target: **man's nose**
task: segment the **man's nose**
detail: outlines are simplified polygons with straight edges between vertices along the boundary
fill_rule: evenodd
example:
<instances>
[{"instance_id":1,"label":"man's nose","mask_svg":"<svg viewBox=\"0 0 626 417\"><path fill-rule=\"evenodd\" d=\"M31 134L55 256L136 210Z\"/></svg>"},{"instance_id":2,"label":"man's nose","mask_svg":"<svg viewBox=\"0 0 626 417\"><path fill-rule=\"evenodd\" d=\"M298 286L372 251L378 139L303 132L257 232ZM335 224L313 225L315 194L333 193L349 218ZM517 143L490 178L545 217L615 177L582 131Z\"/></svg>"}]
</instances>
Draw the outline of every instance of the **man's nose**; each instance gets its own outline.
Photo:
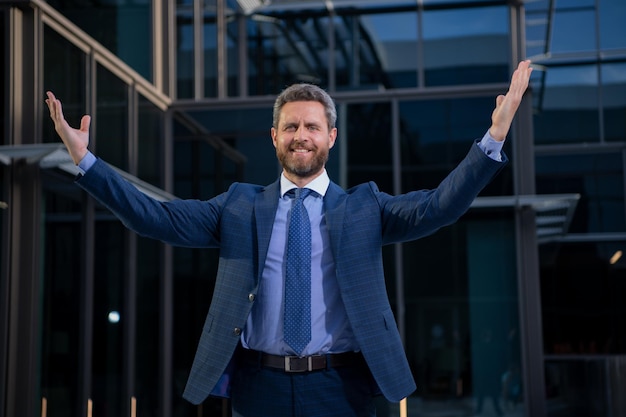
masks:
<instances>
[{"instance_id":1,"label":"man's nose","mask_svg":"<svg viewBox=\"0 0 626 417\"><path fill-rule=\"evenodd\" d=\"M306 130L304 125L300 125L296 130L294 136L294 140L300 141L298 140L304 140L306 136L305 134Z\"/></svg>"}]
</instances>

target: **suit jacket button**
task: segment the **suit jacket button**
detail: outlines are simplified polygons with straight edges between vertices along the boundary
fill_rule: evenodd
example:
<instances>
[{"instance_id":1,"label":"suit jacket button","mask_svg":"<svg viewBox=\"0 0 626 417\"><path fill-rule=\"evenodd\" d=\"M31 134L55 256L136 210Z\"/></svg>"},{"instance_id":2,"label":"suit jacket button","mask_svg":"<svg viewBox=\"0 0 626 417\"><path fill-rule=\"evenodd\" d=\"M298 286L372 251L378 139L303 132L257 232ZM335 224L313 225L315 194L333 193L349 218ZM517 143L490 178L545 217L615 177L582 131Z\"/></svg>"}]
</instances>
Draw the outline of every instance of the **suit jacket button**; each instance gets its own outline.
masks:
<instances>
[{"instance_id":1,"label":"suit jacket button","mask_svg":"<svg viewBox=\"0 0 626 417\"><path fill-rule=\"evenodd\" d=\"M255 300L255 294L251 293L248 296L249 301L252 302Z\"/></svg>"},{"instance_id":2,"label":"suit jacket button","mask_svg":"<svg viewBox=\"0 0 626 417\"><path fill-rule=\"evenodd\" d=\"M233 334L237 336L241 335L242 329L237 327L233 329Z\"/></svg>"}]
</instances>

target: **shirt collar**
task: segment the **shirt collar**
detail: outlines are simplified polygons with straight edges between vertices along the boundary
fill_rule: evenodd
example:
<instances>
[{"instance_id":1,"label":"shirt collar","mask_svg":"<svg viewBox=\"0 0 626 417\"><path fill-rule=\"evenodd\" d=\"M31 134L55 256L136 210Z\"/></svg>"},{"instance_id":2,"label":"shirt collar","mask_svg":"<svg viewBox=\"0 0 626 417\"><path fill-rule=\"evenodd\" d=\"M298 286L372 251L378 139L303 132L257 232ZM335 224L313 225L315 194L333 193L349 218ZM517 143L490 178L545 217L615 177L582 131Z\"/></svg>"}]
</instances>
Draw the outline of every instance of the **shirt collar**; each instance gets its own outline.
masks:
<instances>
[{"instance_id":1,"label":"shirt collar","mask_svg":"<svg viewBox=\"0 0 626 417\"><path fill-rule=\"evenodd\" d=\"M321 196L324 197L327 190L330 184L330 180L326 170L325 170L317 177L305 186L304 188L308 188L316 192ZM284 176L284 173L281 173L280 180L280 185L281 189L280 192L281 197L290 190L298 187Z\"/></svg>"}]
</instances>

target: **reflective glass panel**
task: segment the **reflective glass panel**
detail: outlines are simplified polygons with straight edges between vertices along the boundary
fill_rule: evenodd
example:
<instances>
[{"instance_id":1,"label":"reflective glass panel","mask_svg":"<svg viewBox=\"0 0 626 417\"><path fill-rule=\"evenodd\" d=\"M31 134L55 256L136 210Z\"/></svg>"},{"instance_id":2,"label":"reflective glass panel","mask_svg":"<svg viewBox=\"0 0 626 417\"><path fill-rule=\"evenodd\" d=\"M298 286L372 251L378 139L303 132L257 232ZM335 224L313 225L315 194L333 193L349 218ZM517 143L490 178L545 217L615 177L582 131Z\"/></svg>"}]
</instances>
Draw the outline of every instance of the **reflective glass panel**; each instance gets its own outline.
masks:
<instances>
[{"instance_id":1,"label":"reflective glass panel","mask_svg":"<svg viewBox=\"0 0 626 417\"><path fill-rule=\"evenodd\" d=\"M509 38L509 20L507 7L489 7L425 11L423 23L425 82L428 86L506 82L510 77L508 64L510 51Z\"/></svg>"},{"instance_id":2,"label":"reflective glass panel","mask_svg":"<svg viewBox=\"0 0 626 417\"><path fill-rule=\"evenodd\" d=\"M216 0L204 0L203 14L202 18L203 24L202 30L203 38L203 49L202 56L204 68L204 97L217 97L218 90L217 86L218 80L218 65L217 22Z\"/></svg>"},{"instance_id":3,"label":"reflective glass panel","mask_svg":"<svg viewBox=\"0 0 626 417\"><path fill-rule=\"evenodd\" d=\"M594 65L580 65L576 66L556 67L544 68L543 81L536 93L534 118L535 144L573 143L580 142L598 142L600 138L599 117L598 107L599 103L598 90L598 67Z\"/></svg>"},{"instance_id":4,"label":"reflective glass panel","mask_svg":"<svg viewBox=\"0 0 626 417\"><path fill-rule=\"evenodd\" d=\"M600 36L600 45L601 49L626 48L626 25L623 24L626 22L626 2L619 0L603 0L599 2Z\"/></svg>"},{"instance_id":5,"label":"reflective glass panel","mask_svg":"<svg viewBox=\"0 0 626 417\"><path fill-rule=\"evenodd\" d=\"M616 63L612 64L603 64L601 68L602 70L602 94L604 125L604 139L607 141L626 141L626 63Z\"/></svg>"},{"instance_id":6,"label":"reflective glass panel","mask_svg":"<svg viewBox=\"0 0 626 417\"><path fill-rule=\"evenodd\" d=\"M93 1L74 1L52 0L47 2L75 24L148 80L152 80L152 53L153 49L152 36L152 1L119 1L115 0Z\"/></svg>"},{"instance_id":7,"label":"reflective glass panel","mask_svg":"<svg viewBox=\"0 0 626 417\"><path fill-rule=\"evenodd\" d=\"M581 51L592 51L596 49L597 38L596 33L595 7L593 1L581 0L576 1L557 2L557 8L554 17L554 21L550 51L554 53Z\"/></svg>"},{"instance_id":8,"label":"reflective glass panel","mask_svg":"<svg viewBox=\"0 0 626 417\"><path fill-rule=\"evenodd\" d=\"M337 86L341 89L345 88L368 89L413 87L417 86L417 39L418 35L417 26L417 11L403 12L337 16L334 20L337 48L335 52Z\"/></svg>"},{"instance_id":9,"label":"reflective glass panel","mask_svg":"<svg viewBox=\"0 0 626 417\"><path fill-rule=\"evenodd\" d=\"M73 186L69 177L64 179L55 175L47 175L43 178L45 207L43 242L41 246L44 250L42 298L41 395L47 398L47 417L75 416L76 402L82 389L78 386L78 369L83 369L84 364L80 364L80 356L79 348L82 344L80 332L81 319L84 315L81 311L82 295L80 263L76 259L83 251L84 246L81 240L81 219L80 196L77 187Z\"/></svg>"},{"instance_id":10,"label":"reflective glass panel","mask_svg":"<svg viewBox=\"0 0 626 417\"><path fill-rule=\"evenodd\" d=\"M138 158L137 162L138 170L137 174L141 179L150 183L158 187L162 186L164 178L162 178L163 168L162 168L164 153L164 129L163 112L153 104L148 101L145 97L138 95L138 127L137 131L138 139Z\"/></svg>"},{"instance_id":11,"label":"reflective glass panel","mask_svg":"<svg viewBox=\"0 0 626 417\"><path fill-rule=\"evenodd\" d=\"M226 35L227 49L226 55L227 63L227 95L231 97L236 97L243 94L239 90L239 77L244 75L240 74L239 47L240 38L239 33L239 28L240 24L244 26L246 25L245 18L241 18L233 16L229 16L227 19L227 31Z\"/></svg>"},{"instance_id":12,"label":"reflective glass panel","mask_svg":"<svg viewBox=\"0 0 626 417\"><path fill-rule=\"evenodd\" d=\"M348 182L348 186L354 186L369 181L375 181L382 192L393 193L392 163L391 124L391 104L386 103L377 103L351 104L347 106L346 129L348 137L337 140L347 140Z\"/></svg>"},{"instance_id":13,"label":"reflective glass panel","mask_svg":"<svg viewBox=\"0 0 626 417\"><path fill-rule=\"evenodd\" d=\"M127 273L128 251L125 236L129 233L120 222L112 219L107 212L97 218L95 229L95 237L94 275L93 328L92 376L93 414L110 417L124 414L126 402L131 400L122 398L123 364L123 342L124 329L128 324L128 311L124 305L124 284L129 278Z\"/></svg>"},{"instance_id":14,"label":"reflective glass panel","mask_svg":"<svg viewBox=\"0 0 626 417\"><path fill-rule=\"evenodd\" d=\"M177 0L176 11L176 62L177 98L192 98L194 95L194 53L193 8L191 0Z\"/></svg>"},{"instance_id":15,"label":"reflective glass panel","mask_svg":"<svg viewBox=\"0 0 626 417\"><path fill-rule=\"evenodd\" d=\"M136 316L135 331L133 335L135 342L135 357L132 363L135 377L134 384L134 393L139 408L146 416L157 416L160 406L159 395L161 391L161 368L166 365L160 361L161 357L160 329L164 324L163 316L167 313L162 311L159 303L162 287L161 282L163 273L162 262L163 247L160 243L154 240L139 237L137 241L137 274L135 299L131 300ZM173 381L167 381L169 385L173 387ZM179 395L175 392L173 396Z\"/></svg>"},{"instance_id":16,"label":"reflective glass panel","mask_svg":"<svg viewBox=\"0 0 626 417\"><path fill-rule=\"evenodd\" d=\"M189 112L193 117L210 131L212 136L224 142L245 159L241 179L226 154L223 160L225 164L216 170L215 158L209 157L199 167L208 175L217 175L221 172L223 176L223 187L227 187L232 181L241 180L258 184L268 184L276 181L280 172L270 134L270 130L272 123L272 109L270 105L261 108L230 110L221 110L197 112ZM211 195L210 191L205 197L211 197L221 190L217 188ZM188 153L193 152L189 148L181 151ZM197 158L205 153L195 154L194 158Z\"/></svg>"},{"instance_id":17,"label":"reflective glass panel","mask_svg":"<svg viewBox=\"0 0 626 417\"><path fill-rule=\"evenodd\" d=\"M406 336L407 356L416 377L418 389L408 400L409 416L436 414L454 416L477 415L491 416L504 415L524 415L520 347L513 211L488 209L489 211L472 211L456 224L442 229L431 236L403 245L406 307Z\"/></svg>"},{"instance_id":18,"label":"reflective glass panel","mask_svg":"<svg viewBox=\"0 0 626 417\"><path fill-rule=\"evenodd\" d=\"M570 229L570 233L601 233L622 232L626 231L624 188L624 160L621 152L613 153L588 153L584 154L539 156L536 159L536 188L537 194L579 193L581 197L575 210Z\"/></svg>"},{"instance_id":19,"label":"reflective glass panel","mask_svg":"<svg viewBox=\"0 0 626 417\"><path fill-rule=\"evenodd\" d=\"M97 88L98 92L94 122L98 121L95 126L95 134L91 139L91 145L96 154L103 159L121 169L128 170L129 137L128 100L128 86L116 76L102 66L98 65L97 70Z\"/></svg>"},{"instance_id":20,"label":"reflective glass panel","mask_svg":"<svg viewBox=\"0 0 626 417\"><path fill-rule=\"evenodd\" d=\"M593 355L626 354L626 308L623 301L626 296L626 256L626 240L596 241L590 240L577 242L556 242L539 246L540 259L543 315L543 332L545 352L550 355Z\"/></svg>"},{"instance_id":21,"label":"reflective glass panel","mask_svg":"<svg viewBox=\"0 0 626 417\"><path fill-rule=\"evenodd\" d=\"M547 43L550 35L551 20L550 9L552 1L547 0L540 0L531 2L525 4L525 14L526 56L530 58L542 55L548 52L549 46Z\"/></svg>"},{"instance_id":22,"label":"reflective glass panel","mask_svg":"<svg viewBox=\"0 0 626 417\"><path fill-rule=\"evenodd\" d=\"M270 17L266 18L250 19L248 23L248 56L249 94L253 95L274 94L280 92L285 86L298 82L312 82L323 86L327 84L327 58L328 50L327 31L328 19L314 15L286 15L279 18Z\"/></svg>"},{"instance_id":23,"label":"reflective glass panel","mask_svg":"<svg viewBox=\"0 0 626 417\"><path fill-rule=\"evenodd\" d=\"M85 84L86 64L85 54L48 27L44 26L44 69L43 73L44 89L41 96L50 89L62 103L64 115L70 125L78 127L82 116L85 112L85 93L84 88ZM44 142L59 143L60 139L55 130L46 107L45 111L43 135Z\"/></svg>"},{"instance_id":24,"label":"reflective glass panel","mask_svg":"<svg viewBox=\"0 0 626 417\"><path fill-rule=\"evenodd\" d=\"M551 356L545 361L547 417L599 417L624 415L626 411L626 401L624 401L622 379L626 369L626 356L570 357L555 357Z\"/></svg>"}]
</instances>

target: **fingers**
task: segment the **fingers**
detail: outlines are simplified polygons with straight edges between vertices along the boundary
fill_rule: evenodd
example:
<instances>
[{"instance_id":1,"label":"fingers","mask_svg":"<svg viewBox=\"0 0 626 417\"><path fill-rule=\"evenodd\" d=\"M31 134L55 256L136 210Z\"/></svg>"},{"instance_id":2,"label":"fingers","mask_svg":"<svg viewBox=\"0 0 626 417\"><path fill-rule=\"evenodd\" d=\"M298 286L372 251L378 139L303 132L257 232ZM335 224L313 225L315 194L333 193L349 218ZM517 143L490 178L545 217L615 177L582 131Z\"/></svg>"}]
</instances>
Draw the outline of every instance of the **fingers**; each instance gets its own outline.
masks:
<instances>
[{"instance_id":1,"label":"fingers","mask_svg":"<svg viewBox=\"0 0 626 417\"><path fill-rule=\"evenodd\" d=\"M496 97L496 105L492 115L492 124L489 131L493 138L497 140L504 140L510 128L514 116L518 109L529 83L530 76L532 69L530 60L524 60L519 63L511 78L509 89L505 95L500 95Z\"/></svg>"},{"instance_id":2,"label":"fingers","mask_svg":"<svg viewBox=\"0 0 626 417\"><path fill-rule=\"evenodd\" d=\"M519 63L517 68L514 72L512 77L510 89L513 92L519 94L523 94L527 88L529 83L530 76L532 72L531 61L529 60L524 60Z\"/></svg>"},{"instance_id":3,"label":"fingers","mask_svg":"<svg viewBox=\"0 0 626 417\"><path fill-rule=\"evenodd\" d=\"M63 112L61 103L50 90L46 93L48 98L44 101L47 103L49 110L51 119L55 122L55 126L60 121L64 120Z\"/></svg>"},{"instance_id":4,"label":"fingers","mask_svg":"<svg viewBox=\"0 0 626 417\"><path fill-rule=\"evenodd\" d=\"M81 131L87 133L89 132L89 130L91 118L89 115L85 115L81 118L80 129Z\"/></svg>"}]
</instances>

